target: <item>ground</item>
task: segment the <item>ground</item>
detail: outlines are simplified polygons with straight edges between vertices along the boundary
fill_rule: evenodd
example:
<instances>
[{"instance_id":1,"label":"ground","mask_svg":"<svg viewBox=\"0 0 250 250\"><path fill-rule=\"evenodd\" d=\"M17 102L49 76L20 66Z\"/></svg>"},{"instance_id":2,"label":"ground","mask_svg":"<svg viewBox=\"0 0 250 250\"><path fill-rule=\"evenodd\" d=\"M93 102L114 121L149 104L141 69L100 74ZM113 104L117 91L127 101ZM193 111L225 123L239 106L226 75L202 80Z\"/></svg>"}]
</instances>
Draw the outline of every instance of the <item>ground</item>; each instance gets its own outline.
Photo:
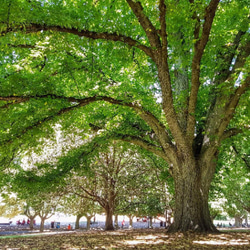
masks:
<instances>
[{"instance_id":1,"label":"ground","mask_svg":"<svg viewBox=\"0 0 250 250\"><path fill-rule=\"evenodd\" d=\"M118 249L178 249L211 249L215 250L216 249L250 249L250 231L242 231L222 232L219 234L197 234L191 233L181 234L183 233L168 234L165 229L121 229L111 232L107 232L100 230L91 230L87 232L82 230L65 231L47 231L43 234L37 233L32 234L4 235L0 236L0 249L11 250L21 250L25 249L32 250L46 250L67 249L71 250L96 249L105 249L109 250Z\"/></svg>"}]
</instances>

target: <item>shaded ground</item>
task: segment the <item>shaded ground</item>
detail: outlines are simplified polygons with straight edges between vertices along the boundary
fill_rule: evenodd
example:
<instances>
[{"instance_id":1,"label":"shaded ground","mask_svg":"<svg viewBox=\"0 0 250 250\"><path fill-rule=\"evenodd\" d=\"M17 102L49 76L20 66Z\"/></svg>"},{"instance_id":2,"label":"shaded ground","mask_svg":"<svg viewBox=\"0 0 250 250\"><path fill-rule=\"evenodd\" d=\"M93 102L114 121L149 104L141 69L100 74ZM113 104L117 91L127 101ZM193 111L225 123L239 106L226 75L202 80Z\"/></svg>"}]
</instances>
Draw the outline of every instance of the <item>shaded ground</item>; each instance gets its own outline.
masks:
<instances>
[{"instance_id":1,"label":"shaded ground","mask_svg":"<svg viewBox=\"0 0 250 250\"><path fill-rule=\"evenodd\" d=\"M164 229L136 229L132 230L119 230L112 232L106 232L98 230L84 231L64 231L52 232L55 234L43 234L7 236L0 236L0 249L16 250L20 249L42 249L47 250L54 249L69 249L74 250L79 249L109 249L107 250L116 249L183 249L246 249L250 249L250 235L249 231L241 232L229 232L218 234L210 234L206 235L189 233L185 234L178 233L174 234L167 234Z\"/></svg>"}]
</instances>

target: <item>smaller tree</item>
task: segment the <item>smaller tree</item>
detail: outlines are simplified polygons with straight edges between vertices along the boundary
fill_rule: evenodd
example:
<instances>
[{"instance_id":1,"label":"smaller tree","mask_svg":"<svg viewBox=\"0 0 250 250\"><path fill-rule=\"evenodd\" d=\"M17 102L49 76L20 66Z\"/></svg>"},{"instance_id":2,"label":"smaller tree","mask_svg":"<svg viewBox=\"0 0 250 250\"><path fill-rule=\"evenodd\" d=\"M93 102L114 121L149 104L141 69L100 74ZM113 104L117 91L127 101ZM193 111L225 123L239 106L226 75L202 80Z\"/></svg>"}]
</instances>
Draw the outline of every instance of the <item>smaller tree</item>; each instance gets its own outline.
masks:
<instances>
[{"instance_id":1,"label":"smaller tree","mask_svg":"<svg viewBox=\"0 0 250 250\"><path fill-rule=\"evenodd\" d=\"M87 219L87 223L86 228L88 231L90 229L91 219L98 213L100 213L101 209L97 202L94 202L93 200L85 198L80 197L79 195L75 195L75 194L70 193L61 198L60 204L61 202L61 208L60 206L59 210L67 214L71 214L76 216L75 226L75 230L80 228L80 220L83 216Z\"/></svg>"},{"instance_id":2,"label":"smaller tree","mask_svg":"<svg viewBox=\"0 0 250 250\"><path fill-rule=\"evenodd\" d=\"M29 226L32 231L34 228L34 223L35 219L38 215L38 212L31 207L30 205L26 204L24 207L24 215L26 215L30 221Z\"/></svg>"},{"instance_id":3,"label":"smaller tree","mask_svg":"<svg viewBox=\"0 0 250 250\"><path fill-rule=\"evenodd\" d=\"M241 136L233 140L229 141L223 145L223 149L224 149L220 155L220 161L219 170L216 177L220 179L219 185L217 185L217 188L223 196L224 200L223 208L226 213L231 217L235 218L235 226L238 227L242 225L242 219L247 216L250 211L250 183L249 160L246 156L250 151L249 144L247 141L246 136L241 135ZM239 141L241 141L241 145L239 145Z\"/></svg>"},{"instance_id":4,"label":"smaller tree","mask_svg":"<svg viewBox=\"0 0 250 250\"><path fill-rule=\"evenodd\" d=\"M40 217L41 221L40 226L40 232L44 232L44 228L45 220L46 220L50 218L55 214L56 208L61 198L61 196L59 196L55 193L50 192L46 193L40 193L37 195L29 198L29 202L26 204L28 204L25 210L25 212L33 217L36 216Z\"/></svg>"}]
</instances>

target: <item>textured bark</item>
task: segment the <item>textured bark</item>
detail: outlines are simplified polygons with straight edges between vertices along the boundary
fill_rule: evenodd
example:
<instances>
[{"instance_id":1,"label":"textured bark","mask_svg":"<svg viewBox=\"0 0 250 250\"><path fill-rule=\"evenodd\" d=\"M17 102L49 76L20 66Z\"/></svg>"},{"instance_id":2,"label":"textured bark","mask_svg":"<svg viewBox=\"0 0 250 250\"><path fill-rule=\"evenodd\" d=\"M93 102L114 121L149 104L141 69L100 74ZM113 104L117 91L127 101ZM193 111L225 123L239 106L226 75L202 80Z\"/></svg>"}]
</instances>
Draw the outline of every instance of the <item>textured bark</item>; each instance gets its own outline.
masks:
<instances>
[{"instance_id":1,"label":"textured bark","mask_svg":"<svg viewBox=\"0 0 250 250\"><path fill-rule=\"evenodd\" d=\"M118 215L116 213L115 218L115 229L118 229Z\"/></svg>"},{"instance_id":2,"label":"textured bark","mask_svg":"<svg viewBox=\"0 0 250 250\"><path fill-rule=\"evenodd\" d=\"M43 232L44 230L44 228L45 218L41 218L40 228L40 232Z\"/></svg>"},{"instance_id":3,"label":"textured bark","mask_svg":"<svg viewBox=\"0 0 250 250\"><path fill-rule=\"evenodd\" d=\"M235 216L235 227L241 227L242 225L242 221L243 221L242 217L238 216Z\"/></svg>"},{"instance_id":4,"label":"textured bark","mask_svg":"<svg viewBox=\"0 0 250 250\"><path fill-rule=\"evenodd\" d=\"M175 200L174 221L171 225L169 229L170 232L183 231L187 231L212 232L216 232L217 230L213 224L210 214L208 204L208 196L210 185L212 178L209 178L209 174L213 177L212 171L204 175L205 168L203 168L199 165L197 161L188 163L184 161L179 167L180 171L177 173L175 173ZM206 177L206 181L202 180Z\"/></svg>"},{"instance_id":5,"label":"textured bark","mask_svg":"<svg viewBox=\"0 0 250 250\"><path fill-rule=\"evenodd\" d=\"M105 229L107 231L109 231L114 230L113 221L113 208L109 207L111 206L106 206L105 208L106 214Z\"/></svg>"},{"instance_id":6,"label":"textured bark","mask_svg":"<svg viewBox=\"0 0 250 250\"><path fill-rule=\"evenodd\" d=\"M129 227L131 227L132 229L133 225L133 216L131 215L129 215Z\"/></svg>"},{"instance_id":7,"label":"textured bark","mask_svg":"<svg viewBox=\"0 0 250 250\"><path fill-rule=\"evenodd\" d=\"M87 218L87 224L86 229L89 230L90 229L90 225L92 216L91 217L89 216L85 217Z\"/></svg>"},{"instance_id":8,"label":"textured bark","mask_svg":"<svg viewBox=\"0 0 250 250\"><path fill-rule=\"evenodd\" d=\"M32 230L34 229L34 221L35 217L29 217L30 221L29 227L31 231Z\"/></svg>"},{"instance_id":9,"label":"textured bark","mask_svg":"<svg viewBox=\"0 0 250 250\"><path fill-rule=\"evenodd\" d=\"M82 215L78 215L76 216L75 229L79 229L81 227L79 225L81 224L79 223L81 218L82 218Z\"/></svg>"}]
</instances>

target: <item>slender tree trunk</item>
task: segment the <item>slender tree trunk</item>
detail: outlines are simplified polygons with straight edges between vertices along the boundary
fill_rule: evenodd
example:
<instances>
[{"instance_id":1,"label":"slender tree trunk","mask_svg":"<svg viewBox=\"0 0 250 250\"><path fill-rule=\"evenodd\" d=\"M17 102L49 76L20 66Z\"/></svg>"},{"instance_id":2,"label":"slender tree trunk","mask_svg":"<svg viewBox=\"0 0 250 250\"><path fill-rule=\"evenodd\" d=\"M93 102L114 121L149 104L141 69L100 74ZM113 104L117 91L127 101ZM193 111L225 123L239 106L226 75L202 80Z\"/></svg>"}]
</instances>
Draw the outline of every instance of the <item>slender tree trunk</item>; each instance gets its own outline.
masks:
<instances>
[{"instance_id":1,"label":"slender tree trunk","mask_svg":"<svg viewBox=\"0 0 250 250\"><path fill-rule=\"evenodd\" d=\"M30 221L29 227L31 231L32 230L34 229L34 221L35 217L29 217Z\"/></svg>"},{"instance_id":2,"label":"slender tree trunk","mask_svg":"<svg viewBox=\"0 0 250 250\"><path fill-rule=\"evenodd\" d=\"M129 215L129 227L132 228L133 226L133 218L134 216L133 215Z\"/></svg>"},{"instance_id":3,"label":"slender tree trunk","mask_svg":"<svg viewBox=\"0 0 250 250\"><path fill-rule=\"evenodd\" d=\"M79 229L80 227L80 219L81 219L83 215L78 214L76 217L75 225L75 229Z\"/></svg>"},{"instance_id":4,"label":"slender tree trunk","mask_svg":"<svg viewBox=\"0 0 250 250\"><path fill-rule=\"evenodd\" d=\"M115 217L115 224L114 222L115 226L115 229L118 229L118 214L116 214Z\"/></svg>"},{"instance_id":5,"label":"slender tree trunk","mask_svg":"<svg viewBox=\"0 0 250 250\"><path fill-rule=\"evenodd\" d=\"M113 221L113 208L109 206L106 206L105 208L106 214L105 229L105 230L109 231L114 230Z\"/></svg>"},{"instance_id":6,"label":"slender tree trunk","mask_svg":"<svg viewBox=\"0 0 250 250\"><path fill-rule=\"evenodd\" d=\"M212 179L213 173L213 167L208 168L205 166L201 166L196 162L191 162L186 161L179 165L178 171L175 171L174 175L175 185L175 199L174 220L169 229L170 232L182 231L186 231L190 230L192 231L207 232L218 232L212 221L211 218L208 205L208 196L210 185Z\"/></svg>"},{"instance_id":7,"label":"slender tree trunk","mask_svg":"<svg viewBox=\"0 0 250 250\"><path fill-rule=\"evenodd\" d=\"M41 218L40 231L41 232L45 231L44 230L44 228L45 218Z\"/></svg>"},{"instance_id":8,"label":"slender tree trunk","mask_svg":"<svg viewBox=\"0 0 250 250\"><path fill-rule=\"evenodd\" d=\"M152 223L153 217L151 216L149 216L149 228L152 228Z\"/></svg>"},{"instance_id":9,"label":"slender tree trunk","mask_svg":"<svg viewBox=\"0 0 250 250\"><path fill-rule=\"evenodd\" d=\"M244 220L245 218L245 223L247 227L248 225L248 216L246 214Z\"/></svg>"},{"instance_id":10,"label":"slender tree trunk","mask_svg":"<svg viewBox=\"0 0 250 250\"><path fill-rule=\"evenodd\" d=\"M87 220L87 224L86 229L89 230L90 230L91 217L92 218L94 216L86 216Z\"/></svg>"}]
</instances>

